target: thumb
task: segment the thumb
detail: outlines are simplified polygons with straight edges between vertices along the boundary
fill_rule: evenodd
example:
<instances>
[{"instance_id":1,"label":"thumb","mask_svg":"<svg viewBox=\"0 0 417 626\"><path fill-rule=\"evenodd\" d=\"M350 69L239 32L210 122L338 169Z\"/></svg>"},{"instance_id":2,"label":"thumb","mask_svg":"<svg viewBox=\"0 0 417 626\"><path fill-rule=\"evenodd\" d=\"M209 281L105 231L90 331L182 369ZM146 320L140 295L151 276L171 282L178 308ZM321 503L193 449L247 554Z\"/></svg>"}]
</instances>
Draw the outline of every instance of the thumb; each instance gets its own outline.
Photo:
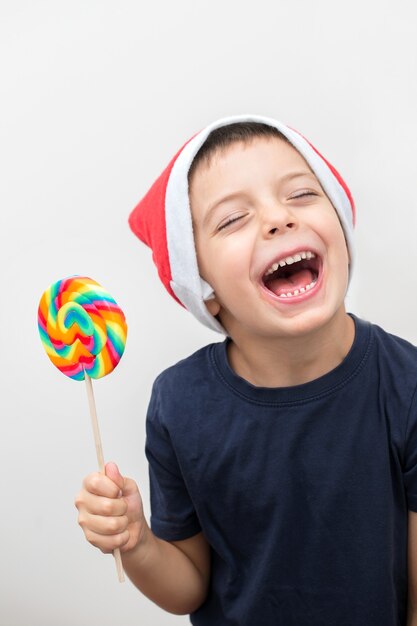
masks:
<instances>
[{"instance_id":1,"label":"thumb","mask_svg":"<svg viewBox=\"0 0 417 626\"><path fill-rule=\"evenodd\" d=\"M111 479L119 488L122 492L125 482L123 477L120 473L117 465L113 462L110 462L105 465L105 475Z\"/></svg>"}]
</instances>

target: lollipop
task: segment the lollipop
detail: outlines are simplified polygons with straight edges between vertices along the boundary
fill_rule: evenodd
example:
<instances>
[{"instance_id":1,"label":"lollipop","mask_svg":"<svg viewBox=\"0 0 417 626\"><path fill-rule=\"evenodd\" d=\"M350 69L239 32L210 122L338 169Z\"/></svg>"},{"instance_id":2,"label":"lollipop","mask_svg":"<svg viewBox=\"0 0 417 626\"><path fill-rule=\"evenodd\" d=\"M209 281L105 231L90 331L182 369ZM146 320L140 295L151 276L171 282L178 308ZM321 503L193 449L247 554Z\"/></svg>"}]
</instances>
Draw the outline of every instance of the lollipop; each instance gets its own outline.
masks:
<instances>
[{"instance_id":1,"label":"lollipop","mask_svg":"<svg viewBox=\"0 0 417 626\"><path fill-rule=\"evenodd\" d=\"M38 312L38 326L43 346L52 363L65 375L76 380L85 380L100 473L104 473L104 460L92 386L91 378L100 378L112 372L119 362L124 351L127 333L127 326L124 314L110 294L94 280L86 277L74 276L58 281L50 286L41 297ZM120 549L115 549L114 554L120 582L124 580Z\"/></svg>"}]
</instances>

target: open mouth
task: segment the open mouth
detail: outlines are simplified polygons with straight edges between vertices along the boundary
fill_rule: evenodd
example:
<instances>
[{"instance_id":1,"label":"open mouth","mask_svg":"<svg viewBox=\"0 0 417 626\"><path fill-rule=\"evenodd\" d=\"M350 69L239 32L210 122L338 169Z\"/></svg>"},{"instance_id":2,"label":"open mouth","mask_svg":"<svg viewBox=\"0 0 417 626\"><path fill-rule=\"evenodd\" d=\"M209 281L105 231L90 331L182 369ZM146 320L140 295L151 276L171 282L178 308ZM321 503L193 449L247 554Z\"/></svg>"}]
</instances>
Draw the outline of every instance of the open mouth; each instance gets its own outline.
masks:
<instances>
[{"instance_id":1,"label":"open mouth","mask_svg":"<svg viewBox=\"0 0 417 626\"><path fill-rule=\"evenodd\" d=\"M262 282L264 286L276 296L284 299L298 296L307 292L314 288L317 282L319 276L321 264L320 258L313 251L304 250L290 256L284 257L274 262L265 272L262 277Z\"/></svg>"}]
</instances>

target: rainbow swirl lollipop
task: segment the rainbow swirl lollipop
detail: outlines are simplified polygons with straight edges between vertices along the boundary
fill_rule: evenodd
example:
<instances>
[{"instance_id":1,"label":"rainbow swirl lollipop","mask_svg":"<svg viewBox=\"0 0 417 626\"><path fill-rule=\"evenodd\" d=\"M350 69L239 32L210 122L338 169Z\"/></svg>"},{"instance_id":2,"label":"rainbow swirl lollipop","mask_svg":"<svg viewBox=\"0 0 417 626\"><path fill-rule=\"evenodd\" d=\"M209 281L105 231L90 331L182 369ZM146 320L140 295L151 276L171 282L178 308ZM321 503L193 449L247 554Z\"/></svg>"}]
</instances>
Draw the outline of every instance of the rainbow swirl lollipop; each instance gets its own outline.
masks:
<instances>
[{"instance_id":1,"label":"rainbow swirl lollipop","mask_svg":"<svg viewBox=\"0 0 417 626\"><path fill-rule=\"evenodd\" d=\"M124 314L109 293L95 281L87 277L74 276L58 281L50 286L42 295L38 310L38 327L42 342L48 356L54 365L65 375L76 380L85 380L98 462L100 472L105 473L104 459L91 378L100 378L111 372L118 364L124 351L127 333L127 326ZM114 553L119 581L124 582L124 576L120 550L115 548Z\"/></svg>"},{"instance_id":2,"label":"rainbow swirl lollipop","mask_svg":"<svg viewBox=\"0 0 417 626\"><path fill-rule=\"evenodd\" d=\"M117 366L124 352L127 334L127 326L124 314L110 294L95 281L86 277L74 276L55 282L45 291L40 301L38 312L38 326L43 346L52 363L65 375L76 380L83 380L86 372L90 378L100 378L111 372Z\"/></svg>"}]
</instances>

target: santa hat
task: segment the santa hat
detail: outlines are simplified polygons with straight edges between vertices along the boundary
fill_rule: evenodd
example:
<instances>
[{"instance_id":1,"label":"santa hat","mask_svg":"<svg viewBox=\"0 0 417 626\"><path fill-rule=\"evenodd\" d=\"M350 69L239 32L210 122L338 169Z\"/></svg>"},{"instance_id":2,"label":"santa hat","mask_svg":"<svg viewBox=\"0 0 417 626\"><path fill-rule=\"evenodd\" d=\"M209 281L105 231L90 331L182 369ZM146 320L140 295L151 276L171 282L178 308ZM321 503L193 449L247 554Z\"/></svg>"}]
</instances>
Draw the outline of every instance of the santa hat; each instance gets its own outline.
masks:
<instances>
[{"instance_id":1,"label":"santa hat","mask_svg":"<svg viewBox=\"0 0 417 626\"><path fill-rule=\"evenodd\" d=\"M350 269L352 268L353 252L353 231L355 220L355 205L349 189L336 169L299 133L280 122L270 118L254 115L241 115L221 119L211 124L194 136L182 147L132 212L129 218L130 227L140 240L151 248L154 262L157 267L160 279L170 294L200 321L211 329L222 333L226 332L217 319L208 312L205 302L213 296L213 291L209 284L200 277L197 263L188 190L188 172L196 154L207 138L210 132L220 127L239 122L258 122L278 129L304 158L315 175L338 214L346 239L350 255Z\"/></svg>"}]
</instances>

